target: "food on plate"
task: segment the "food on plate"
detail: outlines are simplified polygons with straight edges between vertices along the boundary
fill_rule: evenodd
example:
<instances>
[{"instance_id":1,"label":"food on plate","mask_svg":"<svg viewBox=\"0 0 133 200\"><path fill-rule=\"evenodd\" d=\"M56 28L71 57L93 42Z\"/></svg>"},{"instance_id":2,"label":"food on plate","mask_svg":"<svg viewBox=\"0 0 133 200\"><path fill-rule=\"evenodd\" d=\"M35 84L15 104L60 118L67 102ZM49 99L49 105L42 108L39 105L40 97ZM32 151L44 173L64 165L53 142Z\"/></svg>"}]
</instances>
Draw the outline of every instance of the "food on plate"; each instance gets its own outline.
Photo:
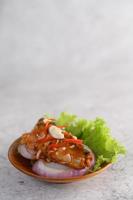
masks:
<instances>
[{"instance_id":1,"label":"food on plate","mask_svg":"<svg viewBox=\"0 0 133 200\"><path fill-rule=\"evenodd\" d=\"M69 177L74 176L83 175L88 171L93 169L95 162L95 156L91 149L87 146L83 144L83 141L70 133L70 132L66 131L64 126L57 126L55 120L56 119L45 118L41 118L37 123L34 128L30 133L26 133L22 135L20 143L18 147L18 152L25 158L35 161L32 168L35 173L42 175L47 175L55 177ZM55 165L55 170L54 168Z\"/></svg>"},{"instance_id":2,"label":"food on plate","mask_svg":"<svg viewBox=\"0 0 133 200\"><path fill-rule=\"evenodd\" d=\"M83 119L78 119L75 115L71 115L67 113L61 113L57 119L46 116L38 120L38 121L34 128L30 132L22 134L18 147L18 151L23 157L32 161L32 169L35 173L39 175L44 176L55 178L67 178L84 175L100 168L103 164L107 163L114 162L119 154L125 154L125 148L121 145L114 139L110 136L109 130L106 126L104 121L100 119L96 119L95 121L90 121Z\"/></svg>"}]
</instances>

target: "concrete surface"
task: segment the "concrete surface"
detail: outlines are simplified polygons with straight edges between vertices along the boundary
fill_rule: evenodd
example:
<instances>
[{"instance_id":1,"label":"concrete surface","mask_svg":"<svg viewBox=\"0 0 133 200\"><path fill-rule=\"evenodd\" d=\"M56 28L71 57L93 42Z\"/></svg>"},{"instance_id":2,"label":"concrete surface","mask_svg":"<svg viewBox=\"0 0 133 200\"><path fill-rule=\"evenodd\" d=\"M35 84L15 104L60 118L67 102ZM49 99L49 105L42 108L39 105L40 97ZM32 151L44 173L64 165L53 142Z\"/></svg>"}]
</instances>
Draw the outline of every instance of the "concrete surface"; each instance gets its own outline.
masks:
<instances>
[{"instance_id":1,"label":"concrete surface","mask_svg":"<svg viewBox=\"0 0 133 200\"><path fill-rule=\"evenodd\" d=\"M66 1L60 0L35 0L29 1L25 0L21 1L17 0L1 0L0 3L0 200L35 200L42 199L47 200L51 199L58 200L89 200L129 200L133 199L133 110L133 6L133 2L129 0L99 0L71 0ZM51 184L38 181L31 178L25 175L13 168L7 159L7 151L11 142L23 132L32 128L36 120L46 112L56 115L63 110L72 112L84 117L92 119L97 116L101 116L105 118L112 130L112 134L127 147L128 152L126 158L120 158L118 163L114 164L111 168L102 174L94 178L77 183L67 184Z\"/></svg>"}]
</instances>

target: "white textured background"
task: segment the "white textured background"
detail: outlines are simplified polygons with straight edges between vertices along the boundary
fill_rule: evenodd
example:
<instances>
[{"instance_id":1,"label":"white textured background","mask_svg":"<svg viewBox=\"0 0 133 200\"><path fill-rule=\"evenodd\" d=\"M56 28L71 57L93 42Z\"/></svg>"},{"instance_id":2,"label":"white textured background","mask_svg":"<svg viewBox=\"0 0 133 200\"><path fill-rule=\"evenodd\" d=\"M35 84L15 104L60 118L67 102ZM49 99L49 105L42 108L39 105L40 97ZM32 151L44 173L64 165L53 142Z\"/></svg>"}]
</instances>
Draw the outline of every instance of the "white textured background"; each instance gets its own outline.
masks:
<instances>
[{"instance_id":1,"label":"white textured background","mask_svg":"<svg viewBox=\"0 0 133 200\"><path fill-rule=\"evenodd\" d=\"M38 0L0 0L0 200L39 200L37 199L46 200L52 199L57 200L90 200L129 200L133 199L133 0L127 0ZM36 120L46 112L51 113L55 115L64 110L70 112L92 119L98 116L104 117L108 123L112 130L112 134L123 143L124 143L128 151L127 156L102 174L94 178L77 183L69 184L49 184L35 180L23 174L12 167L7 159L7 151L11 142L23 132L32 128Z\"/></svg>"}]
</instances>

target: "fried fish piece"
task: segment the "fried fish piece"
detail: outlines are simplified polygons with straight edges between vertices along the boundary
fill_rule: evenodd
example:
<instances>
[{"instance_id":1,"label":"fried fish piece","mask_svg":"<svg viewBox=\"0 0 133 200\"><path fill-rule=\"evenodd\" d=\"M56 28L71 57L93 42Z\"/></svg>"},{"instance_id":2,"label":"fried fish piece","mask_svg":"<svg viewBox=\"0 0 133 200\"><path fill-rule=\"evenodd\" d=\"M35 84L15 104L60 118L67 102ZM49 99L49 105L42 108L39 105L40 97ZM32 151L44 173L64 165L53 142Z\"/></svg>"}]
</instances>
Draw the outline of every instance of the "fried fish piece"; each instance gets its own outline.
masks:
<instances>
[{"instance_id":1,"label":"fried fish piece","mask_svg":"<svg viewBox=\"0 0 133 200\"><path fill-rule=\"evenodd\" d=\"M47 119L41 118L37 123L32 131L29 133L24 134L21 138L21 142L20 143L25 145L27 149L33 150L35 154L37 155L33 158L37 160L39 159L43 159L47 162L54 162L69 166L70 167L77 169L81 169L87 167L91 169L94 165L95 161L95 157L93 153L89 148L85 148L85 146L82 142L82 141L78 139L70 133L64 130L64 128L57 127L54 120L52 119ZM60 139L58 139L59 134L63 134L63 137Z\"/></svg>"}]
</instances>

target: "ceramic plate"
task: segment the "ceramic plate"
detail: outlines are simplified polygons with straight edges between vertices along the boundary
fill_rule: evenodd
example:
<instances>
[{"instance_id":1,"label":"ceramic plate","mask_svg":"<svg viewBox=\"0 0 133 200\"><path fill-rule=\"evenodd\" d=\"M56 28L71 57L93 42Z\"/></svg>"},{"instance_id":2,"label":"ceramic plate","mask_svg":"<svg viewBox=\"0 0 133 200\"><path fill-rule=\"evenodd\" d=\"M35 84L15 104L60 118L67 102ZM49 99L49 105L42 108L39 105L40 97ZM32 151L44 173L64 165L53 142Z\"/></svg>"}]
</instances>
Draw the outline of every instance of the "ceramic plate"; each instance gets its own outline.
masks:
<instances>
[{"instance_id":1,"label":"ceramic plate","mask_svg":"<svg viewBox=\"0 0 133 200\"><path fill-rule=\"evenodd\" d=\"M94 176L99 174L111 166L111 163L109 164L104 165L101 169L95 172L89 173L85 175L81 176L68 178L62 179L48 178L50 177L41 176L34 173L31 168L31 164L29 160L24 158L18 153L17 149L20 139L19 137L18 139L13 142L9 148L8 152L8 156L9 160L15 168L16 168L22 172L30 176L41 180L44 181L56 183L68 183L76 181L79 181L85 179L90 178Z\"/></svg>"}]
</instances>

